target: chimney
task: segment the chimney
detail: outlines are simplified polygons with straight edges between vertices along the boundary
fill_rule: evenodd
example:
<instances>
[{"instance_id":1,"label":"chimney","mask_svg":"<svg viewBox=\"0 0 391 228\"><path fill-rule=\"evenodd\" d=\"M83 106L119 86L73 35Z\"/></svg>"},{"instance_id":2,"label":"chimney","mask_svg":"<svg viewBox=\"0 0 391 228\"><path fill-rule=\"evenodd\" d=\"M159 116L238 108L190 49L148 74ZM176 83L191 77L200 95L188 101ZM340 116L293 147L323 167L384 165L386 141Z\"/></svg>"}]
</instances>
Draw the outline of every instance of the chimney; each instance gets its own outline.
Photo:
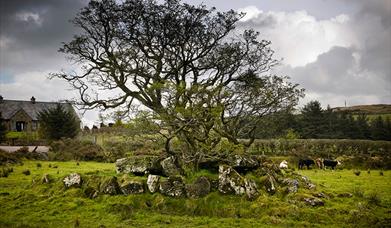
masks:
<instances>
[{"instance_id":1,"label":"chimney","mask_svg":"<svg viewBox=\"0 0 391 228\"><path fill-rule=\"evenodd\" d=\"M32 96L31 99L30 99L33 104L37 103L36 102L36 100L34 96Z\"/></svg>"}]
</instances>

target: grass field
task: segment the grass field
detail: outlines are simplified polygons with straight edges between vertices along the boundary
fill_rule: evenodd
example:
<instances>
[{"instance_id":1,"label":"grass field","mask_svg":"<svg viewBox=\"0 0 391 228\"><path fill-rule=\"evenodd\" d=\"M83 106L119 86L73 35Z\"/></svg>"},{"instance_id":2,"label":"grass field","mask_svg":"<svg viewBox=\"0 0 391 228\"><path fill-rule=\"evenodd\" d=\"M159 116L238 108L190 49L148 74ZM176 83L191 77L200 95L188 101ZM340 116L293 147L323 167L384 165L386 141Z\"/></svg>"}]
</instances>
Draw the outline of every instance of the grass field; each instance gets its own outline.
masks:
<instances>
[{"instance_id":1,"label":"grass field","mask_svg":"<svg viewBox=\"0 0 391 228\"><path fill-rule=\"evenodd\" d=\"M300 174L307 176L317 185L315 193L325 193L325 206L315 207L308 206L298 199L314 193L301 189L295 194L286 195L278 194L271 196L263 194L253 201L248 201L245 197L224 195L214 192L201 199L176 199L156 194L145 193L140 195L118 196L101 195L95 199L90 199L84 196L82 189L64 189L61 179L71 172L77 172L83 175L115 176L114 164L108 163L82 162L78 165L74 162L50 162L24 161L24 165L13 166L13 172L7 177L0 178L0 227L267 227L271 226L286 227L386 227L391 225L391 171L384 171L382 177L379 170L362 171L358 177L350 170L325 171L313 170L300 171ZM44 174L50 174L53 178L53 182L49 184L42 184L41 179ZM32 175L25 175L21 172L28 169ZM346 193L352 193L351 197Z\"/></svg>"}]
</instances>

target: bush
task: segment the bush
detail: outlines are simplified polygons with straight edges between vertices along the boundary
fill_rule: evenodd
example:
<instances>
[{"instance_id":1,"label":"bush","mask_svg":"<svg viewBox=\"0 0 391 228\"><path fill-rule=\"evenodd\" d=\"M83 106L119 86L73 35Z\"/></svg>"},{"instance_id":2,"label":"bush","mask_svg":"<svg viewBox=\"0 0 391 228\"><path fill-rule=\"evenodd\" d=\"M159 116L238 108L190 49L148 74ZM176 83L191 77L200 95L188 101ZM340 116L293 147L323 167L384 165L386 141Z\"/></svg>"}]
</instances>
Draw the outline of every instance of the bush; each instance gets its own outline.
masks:
<instances>
[{"instance_id":1,"label":"bush","mask_svg":"<svg viewBox=\"0 0 391 228\"><path fill-rule=\"evenodd\" d=\"M21 163L21 161L19 157L18 157L13 153L9 153L5 151L1 150L0 151L0 165L12 164Z\"/></svg>"},{"instance_id":2,"label":"bush","mask_svg":"<svg viewBox=\"0 0 391 228\"><path fill-rule=\"evenodd\" d=\"M0 169L0 177L7 177L10 175L8 174L13 172L13 168L11 167L12 168L3 167L1 171Z\"/></svg>"},{"instance_id":3,"label":"bush","mask_svg":"<svg viewBox=\"0 0 391 228\"><path fill-rule=\"evenodd\" d=\"M90 142L82 142L77 140L67 139L55 141L50 144L49 160L53 160L66 161L72 160L93 161L104 161L105 159L103 151L101 147Z\"/></svg>"},{"instance_id":4,"label":"bush","mask_svg":"<svg viewBox=\"0 0 391 228\"><path fill-rule=\"evenodd\" d=\"M359 176L361 172L359 170L355 170L354 173L356 176Z\"/></svg>"}]
</instances>

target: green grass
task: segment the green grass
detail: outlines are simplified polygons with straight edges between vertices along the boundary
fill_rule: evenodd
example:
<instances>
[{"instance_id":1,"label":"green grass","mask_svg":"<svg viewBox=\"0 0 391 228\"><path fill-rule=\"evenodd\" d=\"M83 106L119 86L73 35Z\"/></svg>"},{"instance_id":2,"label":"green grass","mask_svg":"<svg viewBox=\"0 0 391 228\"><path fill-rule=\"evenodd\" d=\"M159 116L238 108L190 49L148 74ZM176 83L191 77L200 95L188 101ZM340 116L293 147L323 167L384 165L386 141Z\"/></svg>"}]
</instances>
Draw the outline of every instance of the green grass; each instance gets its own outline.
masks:
<instances>
[{"instance_id":1,"label":"green grass","mask_svg":"<svg viewBox=\"0 0 391 228\"><path fill-rule=\"evenodd\" d=\"M73 162L47 162L25 161L23 166L14 166L14 171L6 178L0 178L0 227L76 227L98 227L102 224L106 227L267 227L271 226L288 227L372 227L389 225L391 221L391 216L389 212L391 208L391 171L384 171L384 176L380 176L378 170L371 170L370 174L362 170L360 176L355 176L352 170L323 171L305 170L299 172L314 181L317 186L316 192L323 192L328 196L323 207L313 207L305 205L300 199L314 193L301 188L297 194L288 195L278 194L271 196L263 193L253 201L249 201L245 197L224 195L214 192L201 199L170 198L157 193L125 196L121 195L115 196L101 195L95 199L90 199L85 197L82 189L65 189L61 181L63 177L72 172L79 172L83 177L96 176L106 177L116 175L113 163L80 162L80 166ZM49 184L43 184L39 181L45 173L53 177L54 182ZM203 171L199 173L190 175L190 180L202 175L214 175ZM344 198L337 196L342 193L350 193L355 194L350 198ZM22 173L26 169L30 170L31 175L27 176ZM43 167L36 167L38 162Z\"/></svg>"}]
</instances>

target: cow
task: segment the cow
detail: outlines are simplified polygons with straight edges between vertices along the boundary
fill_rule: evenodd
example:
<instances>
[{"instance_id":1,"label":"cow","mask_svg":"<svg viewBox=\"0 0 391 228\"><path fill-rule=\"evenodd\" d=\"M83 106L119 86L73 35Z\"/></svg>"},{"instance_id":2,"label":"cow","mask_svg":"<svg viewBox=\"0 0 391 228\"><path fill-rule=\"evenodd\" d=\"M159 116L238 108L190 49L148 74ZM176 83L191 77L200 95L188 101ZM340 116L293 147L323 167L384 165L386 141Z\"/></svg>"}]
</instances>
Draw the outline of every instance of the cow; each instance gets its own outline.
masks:
<instances>
[{"instance_id":1,"label":"cow","mask_svg":"<svg viewBox=\"0 0 391 228\"><path fill-rule=\"evenodd\" d=\"M287 169L288 167L288 162L285 160L284 160L280 163L279 168L282 169Z\"/></svg>"},{"instance_id":2,"label":"cow","mask_svg":"<svg viewBox=\"0 0 391 228\"><path fill-rule=\"evenodd\" d=\"M328 160L327 159L323 160L323 162L324 168L329 167L330 167L334 170L336 166L341 164L339 161L335 160Z\"/></svg>"},{"instance_id":3,"label":"cow","mask_svg":"<svg viewBox=\"0 0 391 228\"><path fill-rule=\"evenodd\" d=\"M304 165L305 167L306 165L308 170L311 165L315 165L315 164L314 160L310 159L300 159L298 164L299 168L299 169L303 169Z\"/></svg>"},{"instance_id":4,"label":"cow","mask_svg":"<svg viewBox=\"0 0 391 228\"><path fill-rule=\"evenodd\" d=\"M317 158L315 161L315 162L319 169L323 169L324 168L324 164L323 163L324 159L322 158Z\"/></svg>"}]
</instances>

